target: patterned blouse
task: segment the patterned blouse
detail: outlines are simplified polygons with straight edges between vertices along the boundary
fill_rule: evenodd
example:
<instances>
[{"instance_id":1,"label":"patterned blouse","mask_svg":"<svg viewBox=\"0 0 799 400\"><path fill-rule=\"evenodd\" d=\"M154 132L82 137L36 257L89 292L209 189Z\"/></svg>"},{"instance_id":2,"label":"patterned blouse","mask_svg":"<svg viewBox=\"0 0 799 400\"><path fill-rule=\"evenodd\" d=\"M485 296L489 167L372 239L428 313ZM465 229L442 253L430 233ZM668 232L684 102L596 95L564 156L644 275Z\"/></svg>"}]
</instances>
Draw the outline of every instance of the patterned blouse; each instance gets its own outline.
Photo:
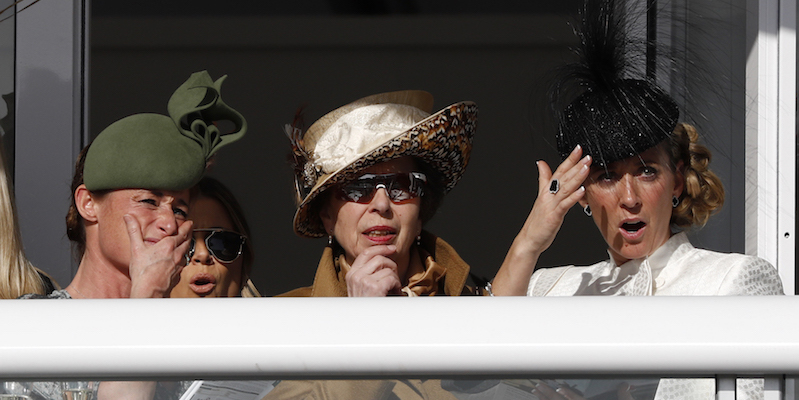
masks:
<instances>
[{"instance_id":1,"label":"patterned blouse","mask_svg":"<svg viewBox=\"0 0 799 400\"><path fill-rule=\"evenodd\" d=\"M618 267L612 259L589 266L569 266L539 269L533 274L528 287L528 296L623 295L629 296L718 295L783 295L782 283L775 268L768 262L757 257L740 254L721 253L694 248L683 231L674 235L650 256L643 259L631 260Z\"/></svg>"}]
</instances>

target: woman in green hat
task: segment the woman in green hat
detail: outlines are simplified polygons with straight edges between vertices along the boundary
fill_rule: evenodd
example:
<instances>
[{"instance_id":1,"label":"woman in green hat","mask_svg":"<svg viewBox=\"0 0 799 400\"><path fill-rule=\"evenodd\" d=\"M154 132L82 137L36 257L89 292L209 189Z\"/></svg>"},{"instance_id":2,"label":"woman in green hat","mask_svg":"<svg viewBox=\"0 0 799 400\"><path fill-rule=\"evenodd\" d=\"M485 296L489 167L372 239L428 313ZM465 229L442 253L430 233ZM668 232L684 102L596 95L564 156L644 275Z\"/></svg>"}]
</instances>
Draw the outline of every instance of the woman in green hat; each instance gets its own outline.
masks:
<instances>
[{"instance_id":1,"label":"woman in green hat","mask_svg":"<svg viewBox=\"0 0 799 400\"><path fill-rule=\"evenodd\" d=\"M169 116L157 114L137 114L122 119L110 125L80 155L72 182L73 198L67 217L67 235L74 242L81 259L77 274L67 288L55 294L63 298L100 298L165 297L183 265L188 248L192 224L187 218L191 199L190 190L204 174L207 160L222 146L238 139L247 131L244 117L221 101L220 90L224 77L214 82L205 71L192 75L171 97L168 104ZM235 126L235 132L223 135L212 122L229 119Z\"/></svg>"},{"instance_id":2,"label":"woman in green hat","mask_svg":"<svg viewBox=\"0 0 799 400\"><path fill-rule=\"evenodd\" d=\"M224 76L214 82L204 70L194 74L174 92L168 103L169 116L157 114L135 114L115 122L102 131L89 147L82 151L77 162L72 184L72 202L66 218L68 236L74 243L80 262L77 273L65 290L55 291L45 298L146 298L167 297L185 263L185 256L189 248L193 224L187 218L192 198L192 187L203 177L208 159L221 147L242 137L246 131L246 120L221 100L220 89ZM99 398L119 398L132 394L140 398L152 398L156 382L103 382L98 393ZM55 383L33 388L45 398L61 398ZM234 132L219 132L216 121L231 121ZM41 298L45 296L30 295L26 298Z\"/></svg>"}]
</instances>

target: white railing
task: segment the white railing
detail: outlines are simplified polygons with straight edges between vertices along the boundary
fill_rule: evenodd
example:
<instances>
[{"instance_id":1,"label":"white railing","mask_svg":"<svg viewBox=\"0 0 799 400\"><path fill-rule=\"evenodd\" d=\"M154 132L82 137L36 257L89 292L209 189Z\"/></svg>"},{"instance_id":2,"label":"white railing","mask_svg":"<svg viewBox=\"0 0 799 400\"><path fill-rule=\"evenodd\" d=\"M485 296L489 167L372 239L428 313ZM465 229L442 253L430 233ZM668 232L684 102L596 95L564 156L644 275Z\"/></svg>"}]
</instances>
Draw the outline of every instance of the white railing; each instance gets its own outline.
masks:
<instances>
[{"instance_id":1,"label":"white railing","mask_svg":"<svg viewBox=\"0 0 799 400\"><path fill-rule=\"evenodd\" d=\"M438 376L665 376L759 376L799 375L799 297L658 297L480 298L290 299L50 300L0 301L0 314L3 320L0 347L0 377L19 379L182 377L228 378L267 377L272 378Z\"/></svg>"}]
</instances>

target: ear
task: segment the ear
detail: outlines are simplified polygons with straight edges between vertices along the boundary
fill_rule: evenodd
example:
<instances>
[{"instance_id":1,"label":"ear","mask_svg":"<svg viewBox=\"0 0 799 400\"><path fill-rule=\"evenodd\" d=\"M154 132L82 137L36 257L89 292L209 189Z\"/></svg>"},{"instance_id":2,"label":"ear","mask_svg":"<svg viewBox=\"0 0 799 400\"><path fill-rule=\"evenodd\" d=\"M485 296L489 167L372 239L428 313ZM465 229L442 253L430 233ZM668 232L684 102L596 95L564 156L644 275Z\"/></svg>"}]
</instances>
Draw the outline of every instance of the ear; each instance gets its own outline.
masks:
<instances>
[{"instance_id":1,"label":"ear","mask_svg":"<svg viewBox=\"0 0 799 400\"><path fill-rule=\"evenodd\" d=\"M680 197L685 187L685 175L684 171L685 167L683 161L679 161L675 168L674 175L675 181L674 185L673 196Z\"/></svg>"},{"instance_id":2,"label":"ear","mask_svg":"<svg viewBox=\"0 0 799 400\"><path fill-rule=\"evenodd\" d=\"M578 204L583 208L585 208L588 204L589 206L588 195L587 189L586 191L583 195L578 201Z\"/></svg>"},{"instance_id":3,"label":"ear","mask_svg":"<svg viewBox=\"0 0 799 400\"><path fill-rule=\"evenodd\" d=\"M75 190L74 197L77 210L83 219L89 222L96 222L98 212L97 207L98 205L96 199L88 189L82 184Z\"/></svg>"},{"instance_id":4,"label":"ear","mask_svg":"<svg viewBox=\"0 0 799 400\"><path fill-rule=\"evenodd\" d=\"M322 205L319 215L324 227L327 234L331 234L333 231L336 223L336 219L331 210L330 203Z\"/></svg>"}]
</instances>

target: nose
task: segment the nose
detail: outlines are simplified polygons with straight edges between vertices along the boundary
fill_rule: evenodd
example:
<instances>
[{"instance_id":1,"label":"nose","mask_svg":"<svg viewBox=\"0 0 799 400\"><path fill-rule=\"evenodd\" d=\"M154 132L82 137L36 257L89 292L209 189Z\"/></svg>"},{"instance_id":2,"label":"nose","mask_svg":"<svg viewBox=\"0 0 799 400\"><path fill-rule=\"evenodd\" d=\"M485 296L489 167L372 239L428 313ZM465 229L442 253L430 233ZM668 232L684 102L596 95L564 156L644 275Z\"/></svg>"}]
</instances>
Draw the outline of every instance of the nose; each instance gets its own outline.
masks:
<instances>
[{"instance_id":1,"label":"nose","mask_svg":"<svg viewBox=\"0 0 799 400\"><path fill-rule=\"evenodd\" d=\"M620 183L621 189L620 197L621 205L624 207L630 209L634 208L640 205L640 197L638 196L636 183L635 182L634 177L629 174L625 174Z\"/></svg>"},{"instance_id":2,"label":"nose","mask_svg":"<svg viewBox=\"0 0 799 400\"><path fill-rule=\"evenodd\" d=\"M171 205L167 204L159 207L158 212L156 223L157 228L166 236L172 236L177 234L178 230L178 222L174 212L173 211Z\"/></svg>"},{"instance_id":3,"label":"nose","mask_svg":"<svg viewBox=\"0 0 799 400\"><path fill-rule=\"evenodd\" d=\"M200 235L195 235L194 240L194 253L191 259L191 263L197 263L205 265L212 265L214 262L214 260L207 248L203 237Z\"/></svg>"},{"instance_id":4,"label":"nose","mask_svg":"<svg viewBox=\"0 0 799 400\"><path fill-rule=\"evenodd\" d=\"M376 187L374 196L370 203L370 211L380 213L378 214L384 215L391 210L391 202L388 194L387 189L384 185L381 184Z\"/></svg>"}]
</instances>

